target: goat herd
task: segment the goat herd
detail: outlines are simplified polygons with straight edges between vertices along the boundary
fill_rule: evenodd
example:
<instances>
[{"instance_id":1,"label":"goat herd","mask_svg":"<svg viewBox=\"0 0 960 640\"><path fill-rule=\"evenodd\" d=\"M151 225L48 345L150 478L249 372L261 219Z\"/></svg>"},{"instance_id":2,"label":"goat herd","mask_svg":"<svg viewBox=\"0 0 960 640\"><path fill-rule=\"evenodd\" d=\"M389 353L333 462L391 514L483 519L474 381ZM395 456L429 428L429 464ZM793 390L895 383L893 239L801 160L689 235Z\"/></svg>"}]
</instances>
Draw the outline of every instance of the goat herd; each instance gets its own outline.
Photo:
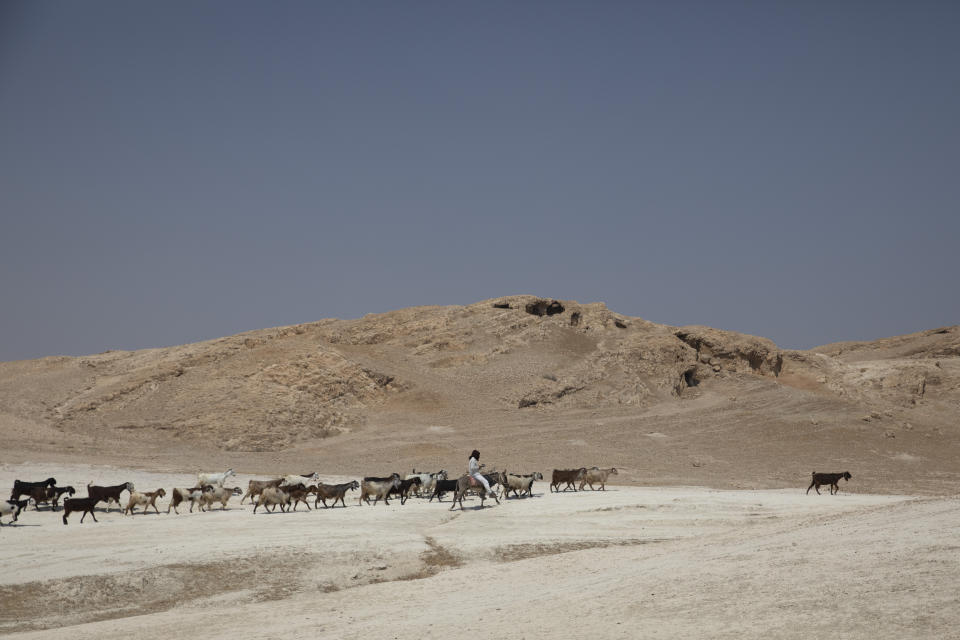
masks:
<instances>
[{"instance_id":1,"label":"goat herd","mask_svg":"<svg viewBox=\"0 0 960 640\"><path fill-rule=\"evenodd\" d=\"M463 510L463 497L469 493L477 494L482 504L488 496L485 488L468 475L450 480L444 470L431 473L414 471L402 479L398 472L386 477L369 477L340 484L319 483L319 474L290 475L270 480L250 480L245 494L239 487L228 488L223 485L235 472L230 469L221 473L199 473L194 488L172 488L167 512L179 513L177 507L188 501L191 514L195 504L200 512L210 509L218 502L223 510L232 496L241 496L241 504L249 498L254 505L254 513L261 507L273 513L278 505L282 511L294 510L301 501L309 511L308 497L314 495L314 509L322 502L325 508L334 507L339 502L346 508L345 498L348 491L360 489L358 505L382 500L387 506L391 497L398 498L403 506L411 495L441 502L446 493L453 492L453 510L458 503ZM76 491L73 486L58 487L53 477L35 482L15 480L10 500L0 501L0 518L10 514L16 522L20 514L32 501L39 512L40 504L46 504L55 512L63 498L62 520L65 526L71 513L82 512L81 524L88 513L96 523L94 508L102 501L108 511L113 501L121 508L121 494L126 490L129 495L123 513L132 515L137 507L142 507L144 514L152 506L159 515L156 500L168 496L163 488L145 492L136 491L132 481L110 486L87 485L87 498L75 498ZM616 468L583 468L553 471L550 491L582 490L588 484L591 490L604 490L608 476L617 474ZM521 475L499 471L483 474L491 488L490 495L497 503L511 492L517 498L533 496L533 482L544 478L539 472Z\"/></svg>"}]
</instances>

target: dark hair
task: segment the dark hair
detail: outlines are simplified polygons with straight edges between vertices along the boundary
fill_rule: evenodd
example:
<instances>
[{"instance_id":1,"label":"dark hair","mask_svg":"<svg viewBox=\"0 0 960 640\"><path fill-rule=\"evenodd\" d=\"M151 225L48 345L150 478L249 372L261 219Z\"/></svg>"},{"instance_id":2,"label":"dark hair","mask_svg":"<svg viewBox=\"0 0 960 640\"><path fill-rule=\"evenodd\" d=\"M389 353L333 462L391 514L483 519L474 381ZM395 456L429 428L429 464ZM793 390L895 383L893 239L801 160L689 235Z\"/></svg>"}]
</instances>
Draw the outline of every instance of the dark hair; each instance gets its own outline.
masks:
<instances>
[{"instance_id":1,"label":"dark hair","mask_svg":"<svg viewBox=\"0 0 960 640\"><path fill-rule=\"evenodd\" d=\"M474 458L479 459L480 455L480 452L477 450L473 450L470 456L472 458Z\"/></svg>"}]
</instances>

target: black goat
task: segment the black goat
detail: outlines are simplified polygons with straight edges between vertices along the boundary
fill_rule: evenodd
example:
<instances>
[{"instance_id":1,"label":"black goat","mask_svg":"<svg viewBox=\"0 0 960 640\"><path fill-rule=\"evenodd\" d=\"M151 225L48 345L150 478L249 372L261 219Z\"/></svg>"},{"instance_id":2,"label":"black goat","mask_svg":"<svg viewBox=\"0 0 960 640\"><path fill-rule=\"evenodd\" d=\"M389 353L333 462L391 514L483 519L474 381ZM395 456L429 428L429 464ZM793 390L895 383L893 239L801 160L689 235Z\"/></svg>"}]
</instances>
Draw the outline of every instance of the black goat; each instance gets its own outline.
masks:
<instances>
[{"instance_id":1,"label":"black goat","mask_svg":"<svg viewBox=\"0 0 960 640\"><path fill-rule=\"evenodd\" d=\"M830 485L830 494L833 495L839 491L838 481L842 479L849 481L852 477L848 471L840 473L824 473L812 472L812 481L806 492L807 495L810 489L814 488L819 495L819 487L823 485Z\"/></svg>"},{"instance_id":2,"label":"black goat","mask_svg":"<svg viewBox=\"0 0 960 640\"><path fill-rule=\"evenodd\" d=\"M68 524L67 519L70 514L75 511L83 512L80 523L82 523L88 512L96 523L97 521L94 514L94 508L101 498L97 497L88 497L86 498L68 498L64 500L64 513L62 517L64 525Z\"/></svg>"},{"instance_id":3,"label":"black goat","mask_svg":"<svg viewBox=\"0 0 960 640\"><path fill-rule=\"evenodd\" d=\"M457 487L457 478L442 480L438 478L433 493L428 501L428 502L432 502L433 497L437 497L438 501L442 502L443 495L447 492L455 492Z\"/></svg>"},{"instance_id":4,"label":"black goat","mask_svg":"<svg viewBox=\"0 0 960 640\"><path fill-rule=\"evenodd\" d=\"M32 489L40 487L52 487L56 485L56 479L51 477L44 481L36 482L15 480L10 499L13 500L19 500L21 495L30 493Z\"/></svg>"}]
</instances>

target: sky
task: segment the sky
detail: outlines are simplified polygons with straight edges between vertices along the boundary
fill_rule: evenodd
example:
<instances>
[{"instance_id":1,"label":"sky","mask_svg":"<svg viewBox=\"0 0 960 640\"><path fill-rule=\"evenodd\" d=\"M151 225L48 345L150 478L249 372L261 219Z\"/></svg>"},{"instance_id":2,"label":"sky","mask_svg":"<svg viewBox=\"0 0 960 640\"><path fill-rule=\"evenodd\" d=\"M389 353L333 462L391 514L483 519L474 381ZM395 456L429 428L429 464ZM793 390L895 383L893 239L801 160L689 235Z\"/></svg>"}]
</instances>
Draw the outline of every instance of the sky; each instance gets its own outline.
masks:
<instances>
[{"instance_id":1,"label":"sky","mask_svg":"<svg viewBox=\"0 0 960 640\"><path fill-rule=\"evenodd\" d=\"M0 361L165 346L331 317L350 318L417 305L466 304L515 293L606 304L616 312L673 325L701 324L770 338L783 348L805 348L841 340L867 340L960 323L960 249L960 2L713 2L242 2L76 2L0 0Z\"/></svg>"}]
</instances>

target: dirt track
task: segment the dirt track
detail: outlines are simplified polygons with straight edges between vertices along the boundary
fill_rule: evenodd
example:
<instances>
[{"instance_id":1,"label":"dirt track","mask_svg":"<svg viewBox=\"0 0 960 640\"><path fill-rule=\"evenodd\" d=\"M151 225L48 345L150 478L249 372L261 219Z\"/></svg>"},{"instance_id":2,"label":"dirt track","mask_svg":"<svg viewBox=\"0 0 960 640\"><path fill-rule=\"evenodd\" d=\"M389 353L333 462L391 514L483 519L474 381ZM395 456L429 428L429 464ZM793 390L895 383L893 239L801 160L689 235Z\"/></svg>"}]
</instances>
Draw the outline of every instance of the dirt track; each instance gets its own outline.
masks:
<instances>
[{"instance_id":1,"label":"dirt track","mask_svg":"<svg viewBox=\"0 0 960 640\"><path fill-rule=\"evenodd\" d=\"M65 528L58 513L27 511L16 527L3 528L0 631L32 638L167 638L179 635L207 638L268 637L404 638L580 636L599 631L603 637L797 638L810 636L956 638L958 562L956 536L960 515L955 499L856 494L852 483L839 496L804 495L802 490L720 491L701 488L612 487L608 492L549 494L540 482L534 499L509 501L491 508L456 511L415 498L403 506L356 507L356 492L346 509L263 515L235 501L227 512L125 516L98 511L99 524L74 516ZM14 478L57 476L60 485L132 480L141 489L190 485L192 476L93 467L32 464L0 467L0 486L10 486Z\"/></svg>"}]
</instances>

